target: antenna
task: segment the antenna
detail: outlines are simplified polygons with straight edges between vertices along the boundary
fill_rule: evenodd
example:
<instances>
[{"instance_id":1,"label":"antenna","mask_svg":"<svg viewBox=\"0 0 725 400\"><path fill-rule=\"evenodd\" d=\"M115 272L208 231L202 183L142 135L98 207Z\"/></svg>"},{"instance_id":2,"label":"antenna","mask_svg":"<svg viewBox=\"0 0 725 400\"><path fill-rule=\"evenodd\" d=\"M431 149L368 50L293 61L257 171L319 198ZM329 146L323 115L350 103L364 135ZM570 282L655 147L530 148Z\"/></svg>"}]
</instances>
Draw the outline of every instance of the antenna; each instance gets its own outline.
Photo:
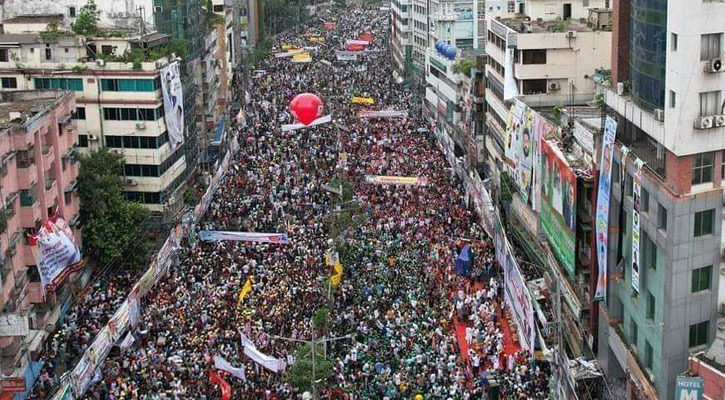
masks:
<instances>
[{"instance_id":1,"label":"antenna","mask_svg":"<svg viewBox=\"0 0 725 400\"><path fill-rule=\"evenodd\" d=\"M138 7L140 19L141 30L142 40L141 39L143 54L144 52L144 59L147 60L148 58L148 41L146 29L145 14L145 7L142 5Z\"/></svg>"}]
</instances>

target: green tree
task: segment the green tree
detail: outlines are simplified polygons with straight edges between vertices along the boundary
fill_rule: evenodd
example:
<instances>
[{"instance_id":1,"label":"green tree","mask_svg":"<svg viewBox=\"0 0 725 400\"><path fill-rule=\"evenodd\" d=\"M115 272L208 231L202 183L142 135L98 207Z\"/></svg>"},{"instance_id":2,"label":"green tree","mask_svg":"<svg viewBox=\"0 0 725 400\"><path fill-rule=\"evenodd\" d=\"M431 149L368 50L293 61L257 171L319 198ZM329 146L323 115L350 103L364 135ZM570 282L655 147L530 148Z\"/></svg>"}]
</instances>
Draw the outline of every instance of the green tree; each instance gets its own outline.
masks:
<instances>
[{"instance_id":1,"label":"green tree","mask_svg":"<svg viewBox=\"0 0 725 400\"><path fill-rule=\"evenodd\" d=\"M452 71L458 74L462 74L466 76L470 76L471 69L475 66L475 61L470 58L463 58L458 61L452 66Z\"/></svg>"},{"instance_id":2,"label":"green tree","mask_svg":"<svg viewBox=\"0 0 725 400\"><path fill-rule=\"evenodd\" d=\"M75 22L72 25L73 32L78 35L90 36L96 33L98 28L98 23L100 19L100 10L98 10L94 0L88 0L88 2L80 9Z\"/></svg>"},{"instance_id":3,"label":"green tree","mask_svg":"<svg viewBox=\"0 0 725 400\"><path fill-rule=\"evenodd\" d=\"M296 351L294 357L295 361L292 367L287 374L287 383L301 391L311 391L311 383L313 380L313 375L318 390L322 388L326 387L328 379L334 374L333 365L331 361L324 358L323 346L320 342L315 345L315 351L314 374L313 373L312 353L310 344L301 345Z\"/></svg>"},{"instance_id":4,"label":"green tree","mask_svg":"<svg viewBox=\"0 0 725 400\"><path fill-rule=\"evenodd\" d=\"M138 203L128 201L123 197L122 190L124 185L121 175L123 164L122 156L104 149L80 157L81 166L78 178L78 188L82 206L80 215L83 226L83 242L86 253L97 258L100 265L126 263L135 268L144 265L152 245L147 238L147 224L150 212Z\"/></svg>"}]
</instances>

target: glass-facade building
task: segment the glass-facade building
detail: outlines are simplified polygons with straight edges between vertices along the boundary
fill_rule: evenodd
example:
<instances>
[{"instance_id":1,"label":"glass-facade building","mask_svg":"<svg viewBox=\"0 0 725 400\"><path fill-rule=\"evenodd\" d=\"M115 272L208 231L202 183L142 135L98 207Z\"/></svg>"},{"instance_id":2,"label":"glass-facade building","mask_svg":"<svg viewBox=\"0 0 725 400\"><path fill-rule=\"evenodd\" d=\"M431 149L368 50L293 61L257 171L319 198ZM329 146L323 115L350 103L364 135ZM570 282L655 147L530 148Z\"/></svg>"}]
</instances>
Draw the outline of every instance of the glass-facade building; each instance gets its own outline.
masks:
<instances>
[{"instance_id":1,"label":"glass-facade building","mask_svg":"<svg viewBox=\"0 0 725 400\"><path fill-rule=\"evenodd\" d=\"M631 82L630 89L632 98L642 107L646 109L664 108L665 94L666 53L667 33L667 0L633 0L631 8L631 29L630 76Z\"/></svg>"}]
</instances>

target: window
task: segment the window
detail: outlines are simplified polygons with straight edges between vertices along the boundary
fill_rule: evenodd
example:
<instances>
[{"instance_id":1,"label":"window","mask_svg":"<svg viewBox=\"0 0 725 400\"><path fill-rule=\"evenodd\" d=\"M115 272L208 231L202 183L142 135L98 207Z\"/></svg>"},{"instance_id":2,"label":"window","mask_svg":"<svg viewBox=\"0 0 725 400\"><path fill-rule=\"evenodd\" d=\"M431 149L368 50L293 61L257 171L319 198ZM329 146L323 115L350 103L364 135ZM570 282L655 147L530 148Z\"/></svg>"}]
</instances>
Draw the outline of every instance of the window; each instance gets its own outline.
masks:
<instances>
[{"instance_id":1,"label":"window","mask_svg":"<svg viewBox=\"0 0 725 400\"><path fill-rule=\"evenodd\" d=\"M714 91L704 92L700 93L700 116L709 116L721 114L721 105L720 103L721 93L718 89L718 91Z\"/></svg>"},{"instance_id":2,"label":"window","mask_svg":"<svg viewBox=\"0 0 725 400\"><path fill-rule=\"evenodd\" d=\"M130 121L153 121L163 116L163 112L159 112L159 109L155 109L141 108L137 109L133 108L103 108L104 119L107 120ZM160 109L163 110L163 105Z\"/></svg>"},{"instance_id":3,"label":"window","mask_svg":"<svg viewBox=\"0 0 725 400\"><path fill-rule=\"evenodd\" d=\"M77 78L34 78L35 85L35 89L62 89L76 91L83 91L83 79Z\"/></svg>"},{"instance_id":4,"label":"window","mask_svg":"<svg viewBox=\"0 0 725 400\"><path fill-rule=\"evenodd\" d=\"M507 4L507 12L510 13L514 13L515 11L515 2L513 1L508 1Z\"/></svg>"},{"instance_id":5,"label":"window","mask_svg":"<svg viewBox=\"0 0 725 400\"><path fill-rule=\"evenodd\" d=\"M223 4L221 5L214 5L213 8L213 12L218 13L224 12L224 6Z\"/></svg>"},{"instance_id":6,"label":"window","mask_svg":"<svg viewBox=\"0 0 725 400\"><path fill-rule=\"evenodd\" d=\"M652 370L653 362L653 349L649 342L645 340L645 349L644 362L646 367L650 370Z\"/></svg>"},{"instance_id":7,"label":"window","mask_svg":"<svg viewBox=\"0 0 725 400\"><path fill-rule=\"evenodd\" d=\"M105 136L106 143L106 147L113 148L145 149L155 149L159 148L168 142L168 133L164 132L162 135L153 137L143 136L117 136L109 135Z\"/></svg>"},{"instance_id":8,"label":"window","mask_svg":"<svg viewBox=\"0 0 725 400\"><path fill-rule=\"evenodd\" d=\"M649 195L648 191L644 188L640 186L640 212L648 212L649 210Z\"/></svg>"},{"instance_id":9,"label":"window","mask_svg":"<svg viewBox=\"0 0 725 400\"><path fill-rule=\"evenodd\" d=\"M698 237L713 234L714 208L709 210L702 211L695 213L694 233L694 237Z\"/></svg>"},{"instance_id":10,"label":"window","mask_svg":"<svg viewBox=\"0 0 725 400\"><path fill-rule=\"evenodd\" d=\"M114 47L110 45L102 45L101 48L101 53L104 55L112 55L114 51Z\"/></svg>"},{"instance_id":11,"label":"window","mask_svg":"<svg viewBox=\"0 0 725 400\"><path fill-rule=\"evenodd\" d=\"M642 239L644 253L643 254L644 258L643 262L644 266L648 267L652 269L656 270L657 266L657 245L652 241L647 233L642 229Z\"/></svg>"},{"instance_id":12,"label":"window","mask_svg":"<svg viewBox=\"0 0 725 400\"><path fill-rule=\"evenodd\" d=\"M0 49L0 61L5 62L9 61L9 50L7 49Z\"/></svg>"},{"instance_id":13,"label":"window","mask_svg":"<svg viewBox=\"0 0 725 400\"><path fill-rule=\"evenodd\" d=\"M72 114L72 118L78 120L85 120L86 118L86 112L85 107L76 107L76 111Z\"/></svg>"},{"instance_id":14,"label":"window","mask_svg":"<svg viewBox=\"0 0 725 400\"><path fill-rule=\"evenodd\" d=\"M534 79L532 80L523 80L523 95L536 94L547 94L547 79Z\"/></svg>"},{"instance_id":15,"label":"window","mask_svg":"<svg viewBox=\"0 0 725 400\"><path fill-rule=\"evenodd\" d=\"M161 204L160 197L160 192L124 192L124 195L127 200L147 204Z\"/></svg>"},{"instance_id":16,"label":"window","mask_svg":"<svg viewBox=\"0 0 725 400\"><path fill-rule=\"evenodd\" d=\"M70 7L69 8L69 16L72 18L76 17L76 8L72 6Z\"/></svg>"},{"instance_id":17,"label":"window","mask_svg":"<svg viewBox=\"0 0 725 400\"><path fill-rule=\"evenodd\" d=\"M4 77L0 79L2 87L3 88L17 88L17 79L13 77Z\"/></svg>"},{"instance_id":18,"label":"window","mask_svg":"<svg viewBox=\"0 0 725 400\"><path fill-rule=\"evenodd\" d=\"M667 228L667 222L668 214L667 210L662 204L658 204L658 212L657 225L658 229L659 229L666 232Z\"/></svg>"},{"instance_id":19,"label":"window","mask_svg":"<svg viewBox=\"0 0 725 400\"><path fill-rule=\"evenodd\" d=\"M70 205L72 200L72 192L64 192L64 204L66 205Z\"/></svg>"},{"instance_id":20,"label":"window","mask_svg":"<svg viewBox=\"0 0 725 400\"><path fill-rule=\"evenodd\" d=\"M678 35L675 33L671 33L671 39L670 48L672 52L677 51L678 43Z\"/></svg>"},{"instance_id":21,"label":"window","mask_svg":"<svg viewBox=\"0 0 725 400\"><path fill-rule=\"evenodd\" d=\"M156 80L150 79L101 79L101 90L104 91L137 92L152 92L158 89Z\"/></svg>"},{"instance_id":22,"label":"window","mask_svg":"<svg viewBox=\"0 0 725 400\"><path fill-rule=\"evenodd\" d=\"M707 344L708 333L709 329L709 321L703 321L703 322L689 326L689 348L700 346Z\"/></svg>"},{"instance_id":23,"label":"window","mask_svg":"<svg viewBox=\"0 0 725 400\"><path fill-rule=\"evenodd\" d=\"M701 61L705 61L721 57L721 45L722 33L714 33L712 34L705 34L701 35L701 53L700 57Z\"/></svg>"},{"instance_id":24,"label":"window","mask_svg":"<svg viewBox=\"0 0 725 400\"><path fill-rule=\"evenodd\" d=\"M651 292L648 292L648 294L647 299L648 297L647 306L647 318L651 320L655 320L655 313L656 301L654 297Z\"/></svg>"},{"instance_id":25,"label":"window","mask_svg":"<svg viewBox=\"0 0 725 400\"><path fill-rule=\"evenodd\" d=\"M670 90L669 93L669 107L671 108L675 108L676 106L676 94L674 91Z\"/></svg>"},{"instance_id":26,"label":"window","mask_svg":"<svg viewBox=\"0 0 725 400\"><path fill-rule=\"evenodd\" d=\"M635 348L637 347L638 339L638 327L636 322L634 318L630 317L630 345Z\"/></svg>"},{"instance_id":27,"label":"window","mask_svg":"<svg viewBox=\"0 0 725 400\"><path fill-rule=\"evenodd\" d=\"M547 49L541 50L522 50L522 64L547 64Z\"/></svg>"},{"instance_id":28,"label":"window","mask_svg":"<svg viewBox=\"0 0 725 400\"><path fill-rule=\"evenodd\" d=\"M630 174L626 173L625 176L626 183L625 184L626 192L626 196L631 197L633 196L633 178Z\"/></svg>"},{"instance_id":29,"label":"window","mask_svg":"<svg viewBox=\"0 0 725 400\"><path fill-rule=\"evenodd\" d=\"M87 135L79 134L78 137L79 142L78 146L81 147L88 147L88 137Z\"/></svg>"},{"instance_id":30,"label":"window","mask_svg":"<svg viewBox=\"0 0 725 400\"><path fill-rule=\"evenodd\" d=\"M708 266L696 269L693 269L692 272L691 293L696 293L702 291L708 290L711 288L712 272L712 266Z\"/></svg>"},{"instance_id":31,"label":"window","mask_svg":"<svg viewBox=\"0 0 725 400\"><path fill-rule=\"evenodd\" d=\"M693 186L698 184L712 182L713 176L714 152L706 152L708 153L703 153L693 156L692 180L691 182Z\"/></svg>"},{"instance_id":32,"label":"window","mask_svg":"<svg viewBox=\"0 0 725 400\"><path fill-rule=\"evenodd\" d=\"M45 51L45 59L47 60L51 60L52 58L52 50L50 48L46 48Z\"/></svg>"}]
</instances>

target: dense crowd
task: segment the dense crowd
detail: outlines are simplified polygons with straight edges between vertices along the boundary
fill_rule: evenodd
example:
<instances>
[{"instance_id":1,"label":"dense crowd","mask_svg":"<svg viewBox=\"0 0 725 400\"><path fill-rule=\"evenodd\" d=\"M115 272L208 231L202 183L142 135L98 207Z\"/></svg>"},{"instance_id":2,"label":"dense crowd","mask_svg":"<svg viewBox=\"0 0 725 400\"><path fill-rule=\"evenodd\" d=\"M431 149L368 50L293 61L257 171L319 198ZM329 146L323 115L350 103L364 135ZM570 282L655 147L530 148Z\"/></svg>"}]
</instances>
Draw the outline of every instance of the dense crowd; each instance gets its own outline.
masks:
<instances>
[{"instance_id":1,"label":"dense crowd","mask_svg":"<svg viewBox=\"0 0 725 400\"><path fill-rule=\"evenodd\" d=\"M276 45L313 46L311 63L292 64L290 58L266 57L254 67L265 72L247 81L252 99L246 110L246 121L231 128L241 148L197 229L288 233L289 245L234 242L199 243L183 247L180 260L145 299L131 349L113 351L97 374L85 398L106 400L219 399L222 393L208 378L217 355L246 370L246 380L222 374L233 390L232 399L301 399L304 391L290 384L284 372L275 373L260 367L243 354L240 333L249 338L260 351L293 364L299 342L313 336L342 339L324 345L331 369L320 385L321 397L339 399L455 399L480 398L494 386L511 399L545 399L548 393L548 365L534 362L506 336L502 282L490 241L463 199L461 184L449 168L433 137L417 131L425 122L416 114L404 119L362 120L350 100L351 95L374 97L377 109L408 110L414 98L395 80L387 47L388 20L379 10L346 10L340 15L323 15L326 19L337 18L336 30L324 30L321 20L275 38ZM61 351L77 356L116 309L131 287L129 275L119 274L98 283L71 316L50 350L50 360ZM326 102L325 113L332 113L333 123L284 133L279 126L294 122L287 107L292 97L302 92L318 93ZM338 62L334 53L364 32L376 36L369 51L356 62ZM367 174L426 177L427 186L381 186L364 181ZM472 246L475 257L476 279L455 275L454 260L465 244ZM323 257L332 247L338 251L344 271L339 288L329 288L330 269ZM58 367L49 362L34 393L41 399L57 383ZM346 183L353 192L339 196L322 188L333 180ZM330 322L312 332L312 315L327 307ZM238 307L239 291L252 276L252 289ZM325 43L309 44L304 34L325 37ZM464 340L456 331L465 330Z\"/></svg>"}]
</instances>

